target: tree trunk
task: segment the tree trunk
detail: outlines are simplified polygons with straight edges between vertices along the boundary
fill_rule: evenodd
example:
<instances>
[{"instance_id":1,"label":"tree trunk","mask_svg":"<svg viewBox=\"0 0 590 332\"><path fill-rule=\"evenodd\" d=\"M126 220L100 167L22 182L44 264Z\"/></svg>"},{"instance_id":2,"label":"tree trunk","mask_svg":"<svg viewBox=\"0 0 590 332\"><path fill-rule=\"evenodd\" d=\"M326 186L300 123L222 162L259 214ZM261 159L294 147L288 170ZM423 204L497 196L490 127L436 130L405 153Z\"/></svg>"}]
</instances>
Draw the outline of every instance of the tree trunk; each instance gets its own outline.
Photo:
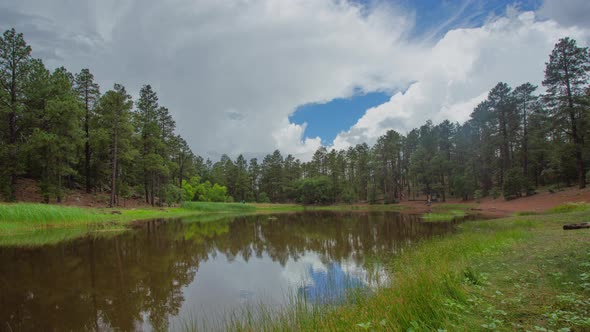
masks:
<instances>
[{"instance_id":1,"label":"tree trunk","mask_svg":"<svg viewBox=\"0 0 590 332\"><path fill-rule=\"evenodd\" d=\"M154 176L152 172L150 179L150 202L151 206L154 206L155 202L154 197Z\"/></svg>"},{"instance_id":2,"label":"tree trunk","mask_svg":"<svg viewBox=\"0 0 590 332\"><path fill-rule=\"evenodd\" d=\"M91 193L90 168L90 164L91 154L89 140L89 119L90 115L89 104L89 99L88 92L86 89L85 94L85 104L86 110L84 127L86 139L85 142L85 167L86 183L85 181L86 187L86 193Z\"/></svg>"},{"instance_id":3,"label":"tree trunk","mask_svg":"<svg viewBox=\"0 0 590 332\"><path fill-rule=\"evenodd\" d=\"M111 193L109 207L114 207L116 203L116 182L117 178L118 148L118 115L115 121L113 135L113 148L112 163L111 186Z\"/></svg>"},{"instance_id":4,"label":"tree trunk","mask_svg":"<svg viewBox=\"0 0 590 332\"><path fill-rule=\"evenodd\" d=\"M16 62L14 62L12 67L10 92L11 102L11 109L8 115L9 135L9 142L10 178L10 200L15 200L16 198L17 162L17 148L16 144L17 140L17 125L16 121L17 115L17 100L16 77Z\"/></svg>"},{"instance_id":5,"label":"tree trunk","mask_svg":"<svg viewBox=\"0 0 590 332\"><path fill-rule=\"evenodd\" d=\"M184 160L181 159L179 167L179 188L182 188L182 184L184 169Z\"/></svg>"},{"instance_id":6,"label":"tree trunk","mask_svg":"<svg viewBox=\"0 0 590 332\"><path fill-rule=\"evenodd\" d=\"M582 152L583 139L578 133L576 121L576 117L571 89L571 85L568 67L567 62L565 65L566 90L568 101L569 114L572 128L572 136L575 147L575 154L577 166L578 175L578 179L579 189L583 189L586 187L585 170L583 157Z\"/></svg>"},{"instance_id":7,"label":"tree trunk","mask_svg":"<svg viewBox=\"0 0 590 332\"><path fill-rule=\"evenodd\" d=\"M525 178L528 178L528 135L527 116L527 112L526 97L523 99L525 99L523 107L523 174Z\"/></svg>"},{"instance_id":8,"label":"tree trunk","mask_svg":"<svg viewBox=\"0 0 590 332\"><path fill-rule=\"evenodd\" d=\"M442 195L442 202L446 202L445 185L444 173L442 173L441 178Z\"/></svg>"},{"instance_id":9,"label":"tree trunk","mask_svg":"<svg viewBox=\"0 0 590 332\"><path fill-rule=\"evenodd\" d=\"M500 113L500 122L502 138L501 155L502 153L502 163L503 173L510 168L510 159L509 146L507 129L506 120L505 110L502 109L499 113Z\"/></svg>"}]
</instances>

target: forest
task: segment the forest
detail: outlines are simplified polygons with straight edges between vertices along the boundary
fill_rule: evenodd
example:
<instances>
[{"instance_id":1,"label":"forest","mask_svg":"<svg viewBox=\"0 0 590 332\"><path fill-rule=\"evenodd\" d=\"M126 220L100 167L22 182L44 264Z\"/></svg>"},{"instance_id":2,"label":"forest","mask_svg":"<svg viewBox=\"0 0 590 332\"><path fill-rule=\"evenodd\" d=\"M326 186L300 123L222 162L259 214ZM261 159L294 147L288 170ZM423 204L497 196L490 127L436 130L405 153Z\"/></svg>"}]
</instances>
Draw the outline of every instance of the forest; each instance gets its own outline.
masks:
<instances>
[{"instance_id":1,"label":"forest","mask_svg":"<svg viewBox=\"0 0 590 332\"><path fill-rule=\"evenodd\" d=\"M533 194L542 187L554 190L571 184L585 189L590 151L585 141L590 132L590 87L587 82L590 71L590 54L587 47L578 46L575 40L566 37L557 41L546 62L542 88L526 82L514 87L502 82L497 83L464 123L443 122L436 124L429 121L405 134L389 130L371 146L365 143L343 150L319 148L310 161L302 161L277 150L260 159L238 156L234 159L224 154L216 163L194 154L185 140L175 132L176 126L170 110L159 103L157 92L148 84L142 86L137 100L133 100L124 86L117 84L102 92L89 68L73 74L63 67L50 71L41 60L31 57L32 50L22 34L10 29L3 33L0 43L0 196L7 201L14 201L18 179L35 179L45 202L60 202L66 192L70 190L110 193L109 206L117 206L122 198L140 198L150 205L170 205L185 201L296 202L306 204L355 203L395 203L401 200L430 198L444 201L448 198L475 199L488 196L510 199Z\"/></svg>"}]
</instances>

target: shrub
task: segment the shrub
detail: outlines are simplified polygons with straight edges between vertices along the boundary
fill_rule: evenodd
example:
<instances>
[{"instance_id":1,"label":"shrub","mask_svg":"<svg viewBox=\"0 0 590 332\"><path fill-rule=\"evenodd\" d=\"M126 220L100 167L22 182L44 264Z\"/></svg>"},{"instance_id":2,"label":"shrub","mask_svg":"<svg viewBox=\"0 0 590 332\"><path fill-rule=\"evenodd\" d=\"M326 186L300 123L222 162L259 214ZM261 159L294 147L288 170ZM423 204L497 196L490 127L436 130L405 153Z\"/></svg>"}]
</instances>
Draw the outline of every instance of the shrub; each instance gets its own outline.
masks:
<instances>
[{"instance_id":1,"label":"shrub","mask_svg":"<svg viewBox=\"0 0 590 332\"><path fill-rule=\"evenodd\" d=\"M258 201L260 203L270 203L270 198L269 198L267 193L265 192L263 192L259 194Z\"/></svg>"},{"instance_id":2,"label":"shrub","mask_svg":"<svg viewBox=\"0 0 590 332\"><path fill-rule=\"evenodd\" d=\"M353 190L349 187L347 186L345 190L343 192L341 196L341 200L345 203L350 204L354 202L355 200L355 194Z\"/></svg>"},{"instance_id":3,"label":"shrub","mask_svg":"<svg viewBox=\"0 0 590 332\"><path fill-rule=\"evenodd\" d=\"M164 192L164 196L162 200L162 204L167 204L165 205L171 206L174 204L182 202L184 190L172 184L168 184L165 189Z\"/></svg>"},{"instance_id":4,"label":"shrub","mask_svg":"<svg viewBox=\"0 0 590 332\"><path fill-rule=\"evenodd\" d=\"M522 190L525 184L525 180L521 170L517 168L512 168L506 172L504 180L503 189L503 194L505 199L508 200L522 196Z\"/></svg>"},{"instance_id":5,"label":"shrub","mask_svg":"<svg viewBox=\"0 0 590 332\"><path fill-rule=\"evenodd\" d=\"M496 199L500 197L501 193L501 188L497 187L493 187L490 193L493 199Z\"/></svg>"},{"instance_id":6,"label":"shrub","mask_svg":"<svg viewBox=\"0 0 590 332\"><path fill-rule=\"evenodd\" d=\"M483 191L479 189L477 190L475 190L474 195L475 200L479 203L481 199L483 196Z\"/></svg>"},{"instance_id":7,"label":"shrub","mask_svg":"<svg viewBox=\"0 0 590 332\"><path fill-rule=\"evenodd\" d=\"M331 182L329 178L324 176L305 179L298 182L296 191L297 195L297 199L300 203L307 204L328 204L332 202L332 198L330 194L332 191L332 186Z\"/></svg>"}]
</instances>

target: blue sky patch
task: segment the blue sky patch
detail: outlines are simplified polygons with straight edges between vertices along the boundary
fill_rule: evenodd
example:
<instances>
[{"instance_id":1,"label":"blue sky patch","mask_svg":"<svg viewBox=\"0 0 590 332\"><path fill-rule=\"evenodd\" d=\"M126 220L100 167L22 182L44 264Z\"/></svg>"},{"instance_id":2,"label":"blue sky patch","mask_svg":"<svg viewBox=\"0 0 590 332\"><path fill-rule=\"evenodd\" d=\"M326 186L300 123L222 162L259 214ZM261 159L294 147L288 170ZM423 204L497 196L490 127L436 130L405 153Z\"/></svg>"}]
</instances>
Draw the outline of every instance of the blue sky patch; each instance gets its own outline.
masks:
<instances>
[{"instance_id":1,"label":"blue sky patch","mask_svg":"<svg viewBox=\"0 0 590 332\"><path fill-rule=\"evenodd\" d=\"M388 94L380 92L373 92L365 94L358 95L345 99L335 99L327 103L321 104L308 104L298 107L296 111L289 117L290 122L297 124L302 124L306 121L308 125L305 132L305 136L310 138L321 137L323 145L330 145L336 136L343 130L347 130L356 123L359 118L363 116L366 110L370 108L384 103L391 98Z\"/></svg>"},{"instance_id":2,"label":"blue sky patch","mask_svg":"<svg viewBox=\"0 0 590 332\"><path fill-rule=\"evenodd\" d=\"M478 0L386 0L415 14L415 26L409 38L438 40L448 31L456 28L475 27L483 25L486 21L492 18L505 15L508 6L513 6L520 11L537 10L541 5L543 0L498 0L494 1ZM289 117L290 122L297 124L308 123L304 138L310 138L321 137L323 145L330 145L340 132L349 130L364 114L367 109L382 104L390 99L390 95L380 92L371 92L364 94L356 94L352 97L335 99L326 103L318 103L302 105ZM352 1L370 6L375 0L350 0Z\"/></svg>"}]
</instances>

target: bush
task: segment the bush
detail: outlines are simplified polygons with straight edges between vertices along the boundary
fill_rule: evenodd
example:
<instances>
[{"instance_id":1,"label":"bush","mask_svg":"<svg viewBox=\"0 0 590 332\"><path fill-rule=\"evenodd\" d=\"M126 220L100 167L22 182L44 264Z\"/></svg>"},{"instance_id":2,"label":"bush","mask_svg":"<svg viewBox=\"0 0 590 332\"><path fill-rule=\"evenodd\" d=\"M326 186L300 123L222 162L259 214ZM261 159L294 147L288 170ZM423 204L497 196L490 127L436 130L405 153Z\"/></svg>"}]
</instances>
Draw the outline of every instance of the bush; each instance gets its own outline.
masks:
<instances>
[{"instance_id":1,"label":"bush","mask_svg":"<svg viewBox=\"0 0 590 332\"><path fill-rule=\"evenodd\" d=\"M260 203L270 203L270 199L267 193L265 192L263 192L259 194L258 201Z\"/></svg>"},{"instance_id":2,"label":"bush","mask_svg":"<svg viewBox=\"0 0 590 332\"><path fill-rule=\"evenodd\" d=\"M344 203L351 204L355 201L355 194L353 190L351 188L347 186L345 190L342 192L341 199Z\"/></svg>"},{"instance_id":3,"label":"bush","mask_svg":"<svg viewBox=\"0 0 590 332\"><path fill-rule=\"evenodd\" d=\"M297 199L300 203L305 204L328 204L332 202L332 199L330 194L332 191L332 186L329 177L321 176L317 177L300 180L297 185L296 194L297 192Z\"/></svg>"},{"instance_id":4,"label":"bush","mask_svg":"<svg viewBox=\"0 0 590 332\"><path fill-rule=\"evenodd\" d=\"M526 196L531 196L537 194L537 193L533 184L531 180L525 178L523 182L523 188L526 194Z\"/></svg>"},{"instance_id":5,"label":"bush","mask_svg":"<svg viewBox=\"0 0 590 332\"><path fill-rule=\"evenodd\" d=\"M465 200L467 200L473 195L476 190L476 185L472 176L459 175L454 178L452 185L453 191L456 197L460 197ZM478 197L480 198L484 196ZM477 197L474 198L478 199ZM480 193L481 195L481 190Z\"/></svg>"},{"instance_id":6,"label":"bush","mask_svg":"<svg viewBox=\"0 0 590 332\"><path fill-rule=\"evenodd\" d=\"M498 187L493 187L490 193L493 199L497 199L501 194L501 189Z\"/></svg>"},{"instance_id":7,"label":"bush","mask_svg":"<svg viewBox=\"0 0 590 332\"><path fill-rule=\"evenodd\" d=\"M162 204L167 204L165 205L171 206L174 204L182 202L184 190L172 184L168 184L165 189L164 192L164 196L162 200Z\"/></svg>"},{"instance_id":8,"label":"bush","mask_svg":"<svg viewBox=\"0 0 590 332\"><path fill-rule=\"evenodd\" d=\"M522 191L525 186L525 182L526 182L521 170L517 168L512 168L506 172L504 180L503 189L503 194L505 199L508 200L522 196Z\"/></svg>"},{"instance_id":9,"label":"bush","mask_svg":"<svg viewBox=\"0 0 590 332\"><path fill-rule=\"evenodd\" d=\"M475 190L474 195L475 200L479 203L481 199L483 196L483 191L479 189L477 190Z\"/></svg>"}]
</instances>

